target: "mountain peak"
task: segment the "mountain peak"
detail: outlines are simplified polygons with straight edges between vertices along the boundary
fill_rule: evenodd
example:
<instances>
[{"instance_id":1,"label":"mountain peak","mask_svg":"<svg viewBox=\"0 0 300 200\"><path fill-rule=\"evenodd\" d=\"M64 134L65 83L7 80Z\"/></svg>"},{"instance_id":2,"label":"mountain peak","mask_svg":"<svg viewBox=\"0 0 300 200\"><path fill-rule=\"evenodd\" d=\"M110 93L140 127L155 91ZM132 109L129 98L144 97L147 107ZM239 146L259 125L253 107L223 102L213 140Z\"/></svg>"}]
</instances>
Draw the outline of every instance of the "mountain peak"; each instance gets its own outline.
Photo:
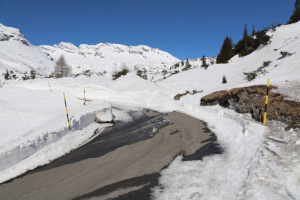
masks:
<instances>
[{"instance_id":1,"label":"mountain peak","mask_svg":"<svg viewBox=\"0 0 300 200\"><path fill-rule=\"evenodd\" d=\"M67 42L62 42L58 45L54 45L54 47L59 48L63 50L64 50L75 51L73 52L78 51L78 49L74 44Z\"/></svg>"},{"instance_id":2,"label":"mountain peak","mask_svg":"<svg viewBox=\"0 0 300 200\"><path fill-rule=\"evenodd\" d=\"M0 41L8 41L12 40L19 41L28 46L30 46L30 44L25 38L22 32L18 29L10 27L4 26L4 25L0 23Z\"/></svg>"}]
</instances>

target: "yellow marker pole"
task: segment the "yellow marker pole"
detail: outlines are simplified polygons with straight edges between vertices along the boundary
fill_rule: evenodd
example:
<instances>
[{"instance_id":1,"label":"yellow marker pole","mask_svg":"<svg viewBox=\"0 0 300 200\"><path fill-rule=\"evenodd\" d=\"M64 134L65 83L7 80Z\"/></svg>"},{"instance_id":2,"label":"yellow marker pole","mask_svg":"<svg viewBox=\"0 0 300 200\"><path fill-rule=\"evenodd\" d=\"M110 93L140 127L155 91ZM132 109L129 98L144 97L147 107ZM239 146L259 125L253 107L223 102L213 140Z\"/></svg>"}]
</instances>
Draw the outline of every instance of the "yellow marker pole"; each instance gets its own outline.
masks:
<instances>
[{"instance_id":1,"label":"yellow marker pole","mask_svg":"<svg viewBox=\"0 0 300 200\"><path fill-rule=\"evenodd\" d=\"M65 94L63 91L64 100L66 109L66 113L68 122L69 130L71 130L69 119L68 114L67 106L66 101Z\"/></svg>"},{"instance_id":2,"label":"yellow marker pole","mask_svg":"<svg viewBox=\"0 0 300 200\"><path fill-rule=\"evenodd\" d=\"M267 110L268 99L269 91L269 83L270 79L268 79L267 90L266 100L265 105L265 110L264 115L263 124L266 124L266 120Z\"/></svg>"},{"instance_id":3,"label":"yellow marker pole","mask_svg":"<svg viewBox=\"0 0 300 200\"><path fill-rule=\"evenodd\" d=\"M2 89L1 79L0 81L0 86Z\"/></svg>"},{"instance_id":4,"label":"yellow marker pole","mask_svg":"<svg viewBox=\"0 0 300 200\"><path fill-rule=\"evenodd\" d=\"M83 87L84 89L84 104L86 108L86 101L85 90L85 86Z\"/></svg>"},{"instance_id":5,"label":"yellow marker pole","mask_svg":"<svg viewBox=\"0 0 300 200\"><path fill-rule=\"evenodd\" d=\"M51 87L49 82L48 80L49 87L51 92L52 92Z\"/></svg>"}]
</instances>

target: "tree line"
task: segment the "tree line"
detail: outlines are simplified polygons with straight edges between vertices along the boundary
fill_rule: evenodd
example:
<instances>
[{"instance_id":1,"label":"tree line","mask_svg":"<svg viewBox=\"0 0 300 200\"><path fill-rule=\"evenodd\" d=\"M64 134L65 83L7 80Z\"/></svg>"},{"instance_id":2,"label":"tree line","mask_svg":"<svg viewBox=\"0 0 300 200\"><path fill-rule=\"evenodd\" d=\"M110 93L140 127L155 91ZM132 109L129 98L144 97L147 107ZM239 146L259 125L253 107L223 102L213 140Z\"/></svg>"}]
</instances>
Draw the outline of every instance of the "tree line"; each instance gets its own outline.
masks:
<instances>
[{"instance_id":1,"label":"tree line","mask_svg":"<svg viewBox=\"0 0 300 200\"><path fill-rule=\"evenodd\" d=\"M251 53L257 49L261 44L265 46L268 42L270 38L266 33L269 29L272 29L276 27L272 24L271 27L265 29L260 31L255 31L255 28L253 24L253 26L251 35L248 34L248 28L246 24L245 23L243 34L243 38L234 45L233 41L232 41L231 37L227 36L226 37L223 42L221 49L217 57L217 63L227 63L233 56L238 54L241 57L245 56ZM300 21L300 0L296 0L295 5L295 9L289 20L286 24L291 24ZM280 23L279 25L276 26L280 26Z\"/></svg>"}]
</instances>

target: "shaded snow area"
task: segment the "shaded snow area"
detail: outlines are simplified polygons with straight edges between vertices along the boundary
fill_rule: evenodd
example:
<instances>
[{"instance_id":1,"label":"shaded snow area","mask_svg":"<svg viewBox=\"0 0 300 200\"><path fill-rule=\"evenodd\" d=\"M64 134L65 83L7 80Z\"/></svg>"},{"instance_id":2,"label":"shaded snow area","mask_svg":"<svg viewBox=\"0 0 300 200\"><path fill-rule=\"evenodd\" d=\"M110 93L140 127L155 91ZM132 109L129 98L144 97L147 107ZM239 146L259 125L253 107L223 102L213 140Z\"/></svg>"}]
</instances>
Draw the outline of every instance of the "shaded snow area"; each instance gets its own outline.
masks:
<instances>
[{"instance_id":1,"label":"shaded snow area","mask_svg":"<svg viewBox=\"0 0 300 200\"><path fill-rule=\"evenodd\" d=\"M69 152L93 136L95 129L99 130L109 124L99 124L95 122L95 111L102 110L102 115L112 112L113 116L106 116L104 121L112 119L116 121L131 121L135 116L130 115L130 110L146 108L162 112L175 111L182 112L206 122L211 130L216 134L218 142L224 150L223 154L207 156L201 161L182 161L182 156L178 156L166 169L162 170L159 185L152 190L153 199L251 199L294 200L300 199L300 130L285 130L286 124L275 121L269 121L264 125L252 119L250 114L240 114L232 110L216 106L203 107L199 105L201 97L216 91L260 84L266 85L269 77L271 85L278 86L277 92L286 95L287 99L299 101L300 97L300 22L298 23L279 27L268 33L272 37L268 45L262 46L250 55L242 58L236 56L227 64L216 64L209 66L207 70L200 67L181 72L161 81L153 82L141 78L133 72L114 80L106 76L98 76L94 74L89 77L81 75L75 78L49 79L38 78L33 80L21 81L7 81L0 90L0 157L1 161L0 172L0 182L8 180L40 165L48 163L52 160ZM120 55L132 54L123 46L102 44L97 46L82 46L78 48L68 44L62 44L52 47L45 47L53 50L53 55L58 56L64 50L70 51L66 58L75 56L72 64L76 65L75 53L85 58L92 56L88 53L97 51L101 48L118 51ZM263 65L264 61L270 61L270 65L251 82L247 81L244 72L253 72ZM72 127L72 131L68 130L62 91L66 93L67 103ZM146 47L140 46L129 50L148 52L142 55L154 55L156 50L151 51ZM83 104L83 85L86 89L87 108ZM178 101L173 100L175 95L186 93L190 91ZM288 56L282 58L281 51L290 52ZM228 83L222 84L222 76L226 76ZM142 57L137 53L128 60ZM51 84L52 92L50 92L48 82ZM4 61L0 65L9 66ZM201 91L193 94L192 90Z\"/></svg>"}]
</instances>

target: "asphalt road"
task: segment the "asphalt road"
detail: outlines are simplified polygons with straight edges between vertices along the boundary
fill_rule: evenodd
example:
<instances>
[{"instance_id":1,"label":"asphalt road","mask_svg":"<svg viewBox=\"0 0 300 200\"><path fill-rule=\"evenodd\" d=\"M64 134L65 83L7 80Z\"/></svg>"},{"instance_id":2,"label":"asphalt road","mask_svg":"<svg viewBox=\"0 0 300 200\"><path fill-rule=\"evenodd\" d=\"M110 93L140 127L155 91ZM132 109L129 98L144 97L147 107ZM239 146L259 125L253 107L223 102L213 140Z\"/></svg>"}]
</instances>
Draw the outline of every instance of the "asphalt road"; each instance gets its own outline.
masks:
<instances>
[{"instance_id":1,"label":"asphalt road","mask_svg":"<svg viewBox=\"0 0 300 200\"><path fill-rule=\"evenodd\" d=\"M159 113L149 110L144 110L142 115L141 110L128 113L133 117L134 121L127 123L117 123L112 127L108 128L92 141L68 154L58 159L47 165L38 168L10 181L0 185L0 199L31 199L132 199L150 199L150 190L153 186L158 185L159 171L165 167L180 153L185 155L184 160L193 160L200 159L204 156L213 153L219 153L215 142L216 138L213 133L208 130L205 123L182 113L174 112L165 114Z\"/></svg>"}]
</instances>

